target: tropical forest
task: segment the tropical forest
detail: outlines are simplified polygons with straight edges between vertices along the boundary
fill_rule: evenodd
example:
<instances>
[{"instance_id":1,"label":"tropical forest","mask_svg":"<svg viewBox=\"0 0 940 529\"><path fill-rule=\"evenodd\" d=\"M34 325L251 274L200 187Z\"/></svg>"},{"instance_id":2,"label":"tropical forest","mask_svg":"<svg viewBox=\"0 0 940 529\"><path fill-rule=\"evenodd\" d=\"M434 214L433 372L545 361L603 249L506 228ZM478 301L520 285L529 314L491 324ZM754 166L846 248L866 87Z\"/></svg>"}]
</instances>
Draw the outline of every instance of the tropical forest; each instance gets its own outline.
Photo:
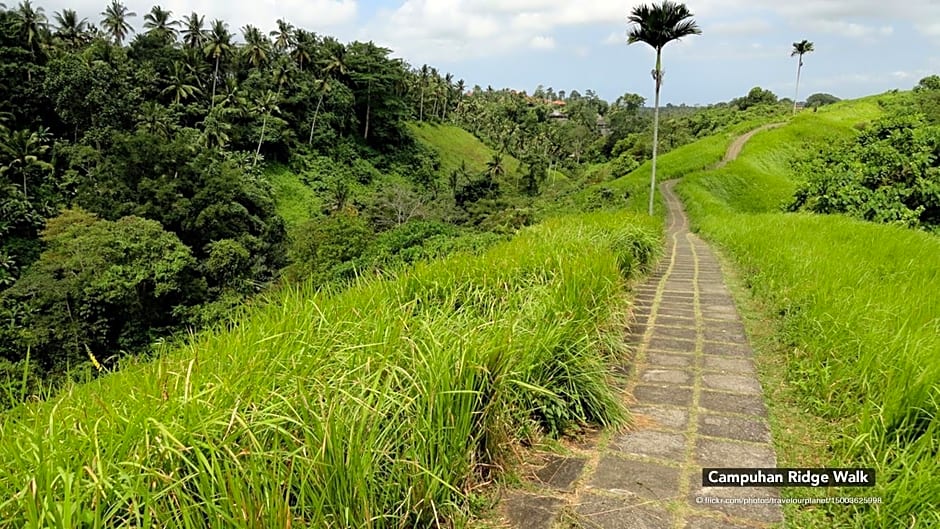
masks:
<instances>
[{"instance_id":1,"label":"tropical forest","mask_svg":"<svg viewBox=\"0 0 940 529\"><path fill-rule=\"evenodd\" d=\"M799 93L820 45L797 34L780 59L796 73L793 98L758 86L711 104L664 103L680 44L689 55L710 34L684 3L625 4L618 46L640 66L626 72L648 96L624 87L611 97L585 86L494 87L486 78L465 80L442 65L414 63L377 40L343 40L289 18L236 22L155 5L144 11L114 0L91 11L26 0L0 6L0 528L420 528L459 529L940 527L940 75L924 73L899 89L842 99L827 92Z\"/></svg>"}]
</instances>

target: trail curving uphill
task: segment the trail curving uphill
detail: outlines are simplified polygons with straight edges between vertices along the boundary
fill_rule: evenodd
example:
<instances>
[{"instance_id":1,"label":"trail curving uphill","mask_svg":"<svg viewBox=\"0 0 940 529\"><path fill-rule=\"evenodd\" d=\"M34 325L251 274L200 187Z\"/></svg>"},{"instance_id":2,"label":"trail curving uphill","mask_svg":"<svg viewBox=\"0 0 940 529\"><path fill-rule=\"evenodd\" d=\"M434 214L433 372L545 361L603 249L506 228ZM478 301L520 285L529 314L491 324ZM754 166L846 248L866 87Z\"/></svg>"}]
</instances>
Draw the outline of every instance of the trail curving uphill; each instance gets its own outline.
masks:
<instances>
[{"instance_id":1,"label":"trail curving uphill","mask_svg":"<svg viewBox=\"0 0 940 529\"><path fill-rule=\"evenodd\" d=\"M786 123L772 123L760 127L738 137L730 144L723 159L710 169L718 169L723 167L736 159L740 154L745 144L757 133L783 126Z\"/></svg>"},{"instance_id":2,"label":"trail curving uphill","mask_svg":"<svg viewBox=\"0 0 940 529\"><path fill-rule=\"evenodd\" d=\"M660 185L667 208L667 254L656 271L636 290L635 305L627 339L635 353L625 394L634 422L628 432L605 432L597 438L570 448L565 455L544 454L527 467L528 491L514 491L501 503L504 520L517 529L550 529L558 527L617 529L769 528L784 521L778 488L732 487L703 487L703 467L774 468L777 462L761 386L747 334L716 257L708 244L689 230L689 223L671 180ZM753 134L782 125L772 123L735 139L718 168L735 159ZM751 505L736 501L741 498L753 499Z\"/></svg>"}]
</instances>

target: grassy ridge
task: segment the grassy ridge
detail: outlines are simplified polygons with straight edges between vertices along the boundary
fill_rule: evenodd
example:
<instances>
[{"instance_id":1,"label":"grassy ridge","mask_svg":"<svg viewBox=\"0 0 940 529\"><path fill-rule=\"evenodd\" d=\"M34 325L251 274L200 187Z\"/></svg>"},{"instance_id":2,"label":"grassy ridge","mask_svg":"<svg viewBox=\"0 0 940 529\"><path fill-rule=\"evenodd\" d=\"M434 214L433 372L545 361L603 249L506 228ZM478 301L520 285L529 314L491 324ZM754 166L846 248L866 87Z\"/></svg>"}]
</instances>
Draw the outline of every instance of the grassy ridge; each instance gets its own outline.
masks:
<instances>
[{"instance_id":1,"label":"grassy ridge","mask_svg":"<svg viewBox=\"0 0 940 529\"><path fill-rule=\"evenodd\" d=\"M788 160L823 143L850 136L855 125L881 114L875 97L802 114L785 127L756 135L738 161L721 170L692 174L678 186L694 224L708 238L718 243L739 265L748 284L776 323L779 342L786 353L787 383L797 390L806 409L832 424L838 438L831 439L830 466L874 466L879 473L876 489L831 491L832 496L882 496L883 505L793 507L787 519L799 526L842 527L929 527L940 523L940 482L936 478L937 455L940 450L940 338L940 275L936 266L940 255L940 239L923 233L839 217L773 212L789 199L794 186Z\"/></svg>"},{"instance_id":2,"label":"grassy ridge","mask_svg":"<svg viewBox=\"0 0 940 529\"><path fill-rule=\"evenodd\" d=\"M0 527L429 527L442 518L460 526L471 485L500 463L507 444L538 428L554 432L578 423L617 424L625 415L609 384L610 364L618 361L619 330L611 328L624 306L624 281L650 261L659 245L660 224L644 217L609 213L557 219L532 228L478 256L458 254L442 261L420 264L391 281L367 281L335 295L300 288L285 290L269 303L248 310L232 329L197 336L184 348L66 391L52 402L23 406L0 417Z\"/></svg>"}]
</instances>

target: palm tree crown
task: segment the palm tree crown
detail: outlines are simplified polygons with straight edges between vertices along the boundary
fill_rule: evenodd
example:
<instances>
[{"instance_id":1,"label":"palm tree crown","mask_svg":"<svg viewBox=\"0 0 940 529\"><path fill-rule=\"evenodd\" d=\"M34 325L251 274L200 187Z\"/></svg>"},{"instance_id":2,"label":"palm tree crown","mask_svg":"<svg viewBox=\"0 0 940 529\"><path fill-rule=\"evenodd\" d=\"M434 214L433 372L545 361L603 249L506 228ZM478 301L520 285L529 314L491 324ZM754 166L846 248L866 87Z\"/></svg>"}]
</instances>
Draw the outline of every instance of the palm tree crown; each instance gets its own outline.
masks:
<instances>
[{"instance_id":1,"label":"palm tree crown","mask_svg":"<svg viewBox=\"0 0 940 529\"><path fill-rule=\"evenodd\" d=\"M694 20L691 20L692 14L684 4L678 4L669 0L665 0L659 5L649 5L645 4L635 7L627 19L633 26L628 33L628 44L643 42L660 51L667 43L690 35L701 34L701 31Z\"/></svg>"},{"instance_id":2,"label":"palm tree crown","mask_svg":"<svg viewBox=\"0 0 940 529\"><path fill-rule=\"evenodd\" d=\"M802 61L803 55L814 51L814 47L813 43L805 39L800 42L793 43L793 49L791 53L791 57L795 56L799 56L800 67L802 65Z\"/></svg>"},{"instance_id":3,"label":"palm tree crown","mask_svg":"<svg viewBox=\"0 0 940 529\"><path fill-rule=\"evenodd\" d=\"M176 28L179 24L179 21L170 21L171 11L162 9L160 6L153 6L150 12L144 15L144 21L143 27L149 31L147 32L170 37L175 40L178 33Z\"/></svg>"},{"instance_id":4,"label":"palm tree crown","mask_svg":"<svg viewBox=\"0 0 940 529\"><path fill-rule=\"evenodd\" d=\"M129 12L127 7L121 4L119 0L112 0L112 3L100 14L104 17L101 22L101 26L113 37L118 45L121 45L125 37L131 32L133 32L133 28L126 19L137 16L135 12Z\"/></svg>"}]
</instances>

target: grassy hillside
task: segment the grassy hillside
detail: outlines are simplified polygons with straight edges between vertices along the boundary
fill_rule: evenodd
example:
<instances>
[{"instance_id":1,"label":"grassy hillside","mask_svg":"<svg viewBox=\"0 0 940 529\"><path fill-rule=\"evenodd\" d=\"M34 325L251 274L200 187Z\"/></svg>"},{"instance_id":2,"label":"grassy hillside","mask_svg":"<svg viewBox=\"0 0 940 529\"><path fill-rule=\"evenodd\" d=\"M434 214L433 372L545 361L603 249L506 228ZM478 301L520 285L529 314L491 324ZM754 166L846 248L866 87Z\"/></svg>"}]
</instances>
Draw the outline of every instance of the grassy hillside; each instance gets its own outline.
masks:
<instances>
[{"instance_id":1,"label":"grassy hillside","mask_svg":"<svg viewBox=\"0 0 940 529\"><path fill-rule=\"evenodd\" d=\"M511 444L539 429L554 433L581 423L618 424L626 415L609 382L613 365L619 362L625 281L649 263L660 244L658 221L621 212L560 218L529 229L479 255L457 254L445 260L421 264L391 280L364 281L334 296L305 287L286 288L238 317L230 329L195 336L184 346L90 383L69 388L51 402L26 404L0 417L0 527L315 527L358 528L460 526L468 507L470 488L498 467Z\"/></svg>"},{"instance_id":2,"label":"grassy hillside","mask_svg":"<svg viewBox=\"0 0 940 529\"><path fill-rule=\"evenodd\" d=\"M694 225L739 265L745 283L760 303L760 319L771 321L775 329L774 346L783 366L782 378L818 429L805 431L805 444L817 447L817 453L807 453L785 429L799 426L800 417L779 417L778 440L795 446L779 446L783 465L872 466L878 471L878 485L871 490L789 491L794 498L814 493L835 496L881 496L884 504L788 506L788 523L793 527L933 527L940 523L940 482L936 478L936 460L940 447L940 314L939 238L924 233L833 216L782 213L779 207L790 199L795 183L789 162L795 157L853 134L857 125L882 115L878 100L897 96L882 96L820 108L818 113L803 113L781 128L756 135L745 148L740 159L720 170L691 173L678 187Z\"/></svg>"},{"instance_id":3,"label":"grassy hillside","mask_svg":"<svg viewBox=\"0 0 940 529\"><path fill-rule=\"evenodd\" d=\"M487 162L492 158L494 151L485 145L471 133L459 127L452 125L435 125L424 123L410 123L408 129L421 142L434 150L439 154L441 162L440 174L446 182L446 176L460 167L462 163L466 163L467 168L472 174L483 173L487 168ZM505 155L507 175L514 177L519 173L519 161L511 156Z\"/></svg>"}]
</instances>

